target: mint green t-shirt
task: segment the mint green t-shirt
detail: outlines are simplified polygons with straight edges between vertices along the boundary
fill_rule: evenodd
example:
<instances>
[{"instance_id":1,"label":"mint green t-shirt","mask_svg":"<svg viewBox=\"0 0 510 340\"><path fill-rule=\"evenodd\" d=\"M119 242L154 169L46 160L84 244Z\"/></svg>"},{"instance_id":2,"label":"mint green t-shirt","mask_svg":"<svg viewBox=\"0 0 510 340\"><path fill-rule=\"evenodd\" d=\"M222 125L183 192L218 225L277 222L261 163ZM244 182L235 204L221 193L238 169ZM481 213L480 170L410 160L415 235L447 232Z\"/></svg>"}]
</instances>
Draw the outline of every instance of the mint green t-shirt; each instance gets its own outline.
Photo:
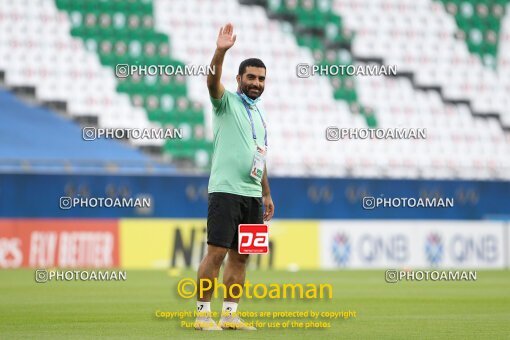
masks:
<instances>
[{"instance_id":1,"label":"mint green t-shirt","mask_svg":"<svg viewBox=\"0 0 510 340\"><path fill-rule=\"evenodd\" d=\"M208 188L208 193L219 192L228 193L251 197L262 197L262 185L250 176L250 172L256 150L255 142L253 138L250 120L242 101L236 93L225 91L221 99L210 98L213 105L213 131L214 135L213 146L212 165ZM263 149L265 130L260 116L256 107L250 109L256 133L256 143ZM259 108L260 114L264 114Z\"/></svg>"}]
</instances>

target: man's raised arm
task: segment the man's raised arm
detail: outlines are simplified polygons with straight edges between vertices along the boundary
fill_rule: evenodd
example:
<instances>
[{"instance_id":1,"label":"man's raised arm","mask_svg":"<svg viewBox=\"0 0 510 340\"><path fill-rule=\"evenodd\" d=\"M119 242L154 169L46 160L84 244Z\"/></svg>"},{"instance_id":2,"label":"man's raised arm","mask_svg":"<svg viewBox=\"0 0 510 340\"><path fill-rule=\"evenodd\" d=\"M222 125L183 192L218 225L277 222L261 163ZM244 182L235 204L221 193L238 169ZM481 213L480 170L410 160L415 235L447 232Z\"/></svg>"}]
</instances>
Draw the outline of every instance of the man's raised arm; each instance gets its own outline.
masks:
<instances>
[{"instance_id":1,"label":"man's raised arm","mask_svg":"<svg viewBox=\"0 0 510 340\"><path fill-rule=\"evenodd\" d=\"M213 58L211 62L211 66L214 70L214 74L209 73L207 77L207 84L210 96L216 99L220 99L223 95L225 89L221 82L222 66L225 54L228 49L234 45L236 39L236 35L233 35L233 26L230 22L225 27L221 27L218 35L217 42L217 46Z\"/></svg>"}]
</instances>

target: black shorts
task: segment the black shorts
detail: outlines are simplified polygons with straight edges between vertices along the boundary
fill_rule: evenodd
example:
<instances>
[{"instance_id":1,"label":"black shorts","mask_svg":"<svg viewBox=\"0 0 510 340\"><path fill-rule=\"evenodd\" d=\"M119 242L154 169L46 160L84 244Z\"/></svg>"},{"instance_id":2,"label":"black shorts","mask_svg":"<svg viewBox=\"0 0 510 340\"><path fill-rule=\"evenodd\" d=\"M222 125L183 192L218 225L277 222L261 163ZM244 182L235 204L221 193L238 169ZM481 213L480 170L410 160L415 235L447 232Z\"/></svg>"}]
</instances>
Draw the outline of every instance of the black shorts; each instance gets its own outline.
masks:
<instances>
[{"instance_id":1,"label":"black shorts","mask_svg":"<svg viewBox=\"0 0 510 340\"><path fill-rule=\"evenodd\" d=\"M227 193L216 192L208 195L207 241L208 244L232 249L238 249L238 228L239 224L263 224L263 218L262 197L250 197Z\"/></svg>"}]
</instances>

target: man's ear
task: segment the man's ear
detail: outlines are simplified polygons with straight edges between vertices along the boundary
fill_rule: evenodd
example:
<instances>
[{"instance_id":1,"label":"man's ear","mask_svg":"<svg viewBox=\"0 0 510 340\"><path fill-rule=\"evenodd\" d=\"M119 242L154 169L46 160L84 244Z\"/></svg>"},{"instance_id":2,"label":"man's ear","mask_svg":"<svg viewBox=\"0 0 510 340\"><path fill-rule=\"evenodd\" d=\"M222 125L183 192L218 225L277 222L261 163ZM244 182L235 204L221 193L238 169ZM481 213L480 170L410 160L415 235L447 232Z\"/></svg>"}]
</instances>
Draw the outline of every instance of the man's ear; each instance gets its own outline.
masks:
<instances>
[{"instance_id":1,"label":"man's ear","mask_svg":"<svg viewBox=\"0 0 510 340\"><path fill-rule=\"evenodd\" d=\"M239 75L237 75L236 78L238 85L239 87L241 83L241 76Z\"/></svg>"}]
</instances>

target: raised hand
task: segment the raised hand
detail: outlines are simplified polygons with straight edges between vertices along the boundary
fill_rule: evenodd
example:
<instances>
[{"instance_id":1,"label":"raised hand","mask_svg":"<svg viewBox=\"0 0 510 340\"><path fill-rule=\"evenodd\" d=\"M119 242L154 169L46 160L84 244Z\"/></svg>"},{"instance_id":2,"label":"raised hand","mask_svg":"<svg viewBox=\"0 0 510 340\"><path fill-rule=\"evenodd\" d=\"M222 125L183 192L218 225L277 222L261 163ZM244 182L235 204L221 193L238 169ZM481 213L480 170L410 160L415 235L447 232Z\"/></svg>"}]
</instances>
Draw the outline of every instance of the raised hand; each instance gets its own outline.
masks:
<instances>
[{"instance_id":1,"label":"raised hand","mask_svg":"<svg viewBox=\"0 0 510 340\"><path fill-rule=\"evenodd\" d=\"M217 49L223 50L225 51L232 47L234 44L236 39L236 35L233 35L233 25L229 22L225 27L221 27L218 35L217 42Z\"/></svg>"}]
</instances>

